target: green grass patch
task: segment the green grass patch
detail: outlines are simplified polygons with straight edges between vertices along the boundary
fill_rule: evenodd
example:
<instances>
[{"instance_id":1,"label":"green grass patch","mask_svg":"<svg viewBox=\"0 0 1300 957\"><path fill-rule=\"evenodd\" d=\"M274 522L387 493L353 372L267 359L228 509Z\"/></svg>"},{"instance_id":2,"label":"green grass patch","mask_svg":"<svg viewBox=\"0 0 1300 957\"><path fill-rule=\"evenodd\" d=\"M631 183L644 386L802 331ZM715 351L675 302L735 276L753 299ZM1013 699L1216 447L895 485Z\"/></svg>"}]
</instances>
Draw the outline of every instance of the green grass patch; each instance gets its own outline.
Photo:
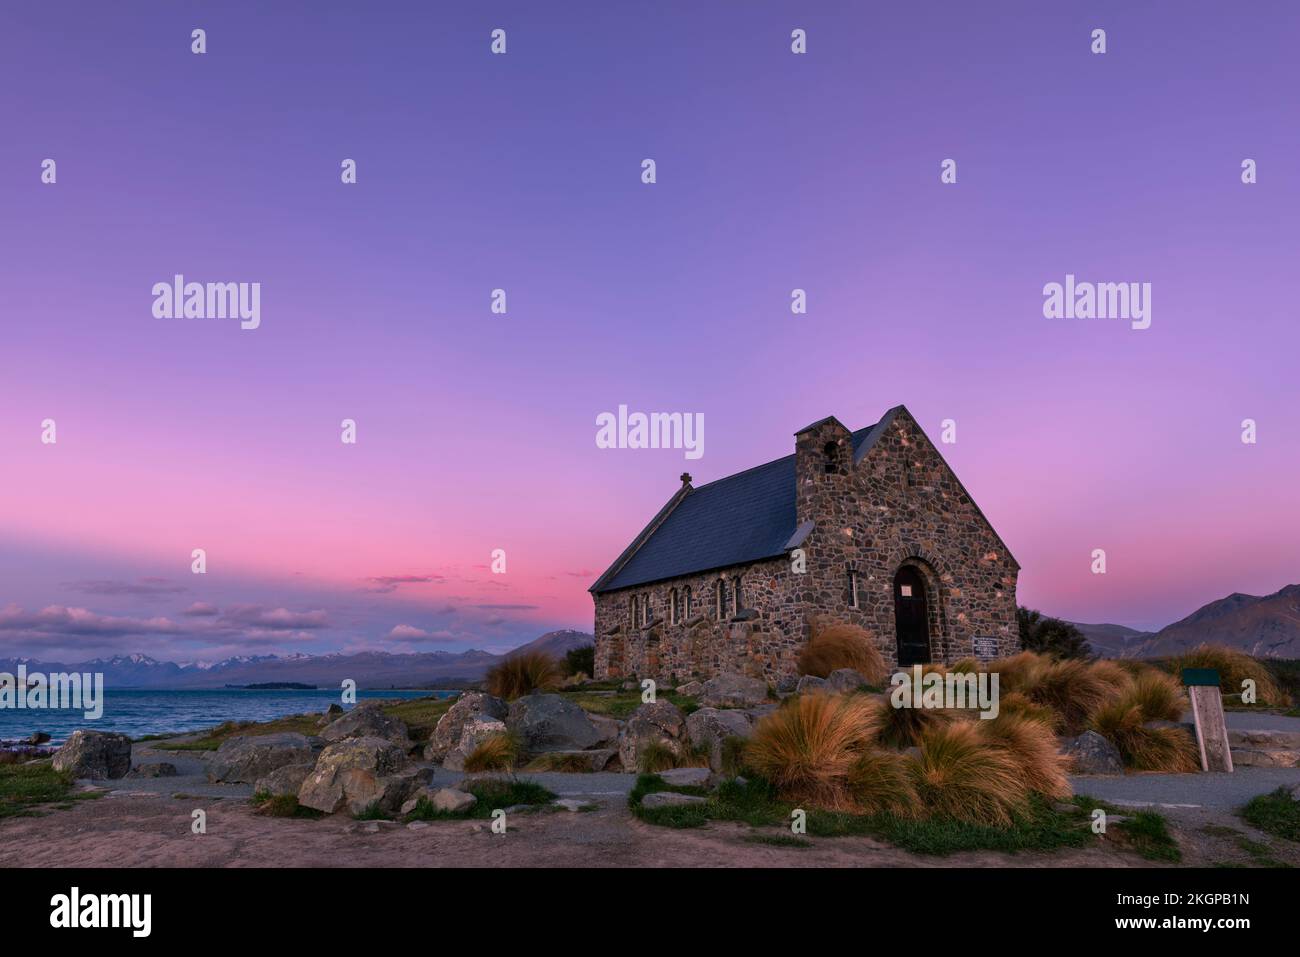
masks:
<instances>
[{"instance_id":1,"label":"green grass patch","mask_svg":"<svg viewBox=\"0 0 1300 957\"><path fill-rule=\"evenodd\" d=\"M390 814L381 808L378 801L373 802L361 811L354 814L353 819L359 821L389 821L393 819Z\"/></svg>"},{"instance_id":2,"label":"green grass patch","mask_svg":"<svg viewBox=\"0 0 1300 957\"><path fill-rule=\"evenodd\" d=\"M1162 815L1151 811L1140 811L1116 826L1121 832L1134 851L1145 859L1162 862L1179 862L1182 856L1177 844L1169 830L1167 821Z\"/></svg>"},{"instance_id":3,"label":"green grass patch","mask_svg":"<svg viewBox=\"0 0 1300 957\"><path fill-rule=\"evenodd\" d=\"M60 808L71 808L73 802L101 797L103 792L83 792L74 790L74 780L71 773L54 770L50 761L43 760L15 765L0 765L0 818L40 815L40 805L54 805Z\"/></svg>"},{"instance_id":4,"label":"green grass patch","mask_svg":"<svg viewBox=\"0 0 1300 957\"><path fill-rule=\"evenodd\" d=\"M1254 798L1239 812L1241 817L1254 827L1271 835L1295 842L1300 842L1300 802L1291 798L1287 788L1281 787L1274 791Z\"/></svg>"},{"instance_id":5,"label":"green grass patch","mask_svg":"<svg viewBox=\"0 0 1300 957\"><path fill-rule=\"evenodd\" d=\"M404 820L409 821L422 820L426 821L443 820L489 819L493 811L517 805L549 806L558 796L532 781L505 779L480 780L466 786L465 790L476 797L476 802L469 810L455 813L435 809L427 798L421 798L414 809Z\"/></svg>"}]
</instances>

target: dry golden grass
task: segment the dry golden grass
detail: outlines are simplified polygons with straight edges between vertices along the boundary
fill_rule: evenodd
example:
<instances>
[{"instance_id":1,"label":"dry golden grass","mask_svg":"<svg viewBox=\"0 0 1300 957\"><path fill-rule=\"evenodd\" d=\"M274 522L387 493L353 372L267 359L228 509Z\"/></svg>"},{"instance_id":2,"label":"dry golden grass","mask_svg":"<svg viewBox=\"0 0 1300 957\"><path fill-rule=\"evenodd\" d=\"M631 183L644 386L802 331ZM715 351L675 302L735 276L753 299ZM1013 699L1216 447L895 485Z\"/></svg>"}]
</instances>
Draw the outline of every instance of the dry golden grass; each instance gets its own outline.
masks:
<instances>
[{"instance_id":1,"label":"dry golden grass","mask_svg":"<svg viewBox=\"0 0 1300 957\"><path fill-rule=\"evenodd\" d=\"M464 760L464 771L471 773L510 770L514 765L518 756L518 745L516 739L508 734L497 734L482 740Z\"/></svg>"},{"instance_id":2,"label":"dry golden grass","mask_svg":"<svg viewBox=\"0 0 1300 957\"><path fill-rule=\"evenodd\" d=\"M974 722L962 721L929 727L920 737L920 756L910 759L913 779L921 805L931 815L985 825L1004 826L1011 824L1015 813L1026 808L1029 794L1020 765L1007 748L991 746Z\"/></svg>"},{"instance_id":3,"label":"dry golden grass","mask_svg":"<svg viewBox=\"0 0 1300 957\"><path fill-rule=\"evenodd\" d=\"M1136 770L1168 772L1191 772L1199 770L1199 758L1194 741L1189 733L1181 727L1145 727L1146 719L1137 703L1127 696L1103 706L1094 718L1093 728L1113 743L1122 755L1125 765Z\"/></svg>"},{"instance_id":4,"label":"dry golden grass","mask_svg":"<svg viewBox=\"0 0 1300 957\"><path fill-rule=\"evenodd\" d=\"M746 749L746 766L772 783L783 798L832 809L851 809L855 804L847 789L848 772L869 747L877 731L877 709L871 699L856 695L811 694L789 699L784 705L758 722Z\"/></svg>"},{"instance_id":5,"label":"dry golden grass","mask_svg":"<svg viewBox=\"0 0 1300 957\"><path fill-rule=\"evenodd\" d=\"M1117 699L1129 686L1130 679L1125 669L1110 662L1089 662L1078 659L1055 659L1031 652L1023 652L1013 657L992 662L987 667L988 672L999 674L999 695L1019 694L1035 704L1049 709L1055 717L1053 726L1061 734L1076 734L1087 728L1093 717L1102 706Z\"/></svg>"},{"instance_id":6,"label":"dry golden grass","mask_svg":"<svg viewBox=\"0 0 1300 957\"><path fill-rule=\"evenodd\" d=\"M859 672L873 685L882 685L885 679L886 669L884 661L869 632L857 626L840 622L824 624L820 623L814 625L812 637L800 652L797 663L799 673L824 678L837 669L850 668Z\"/></svg>"},{"instance_id":7,"label":"dry golden grass","mask_svg":"<svg viewBox=\"0 0 1300 957\"><path fill-rule=\"evenodd\" d=\"M1026 787L1031 791L1053 798L1064 798L1072 794L1067 775L1069 760L1059 749L1057 738L1049 724L1027 715L1002 712L996 719L978 720L975 724L984 740L993 746L1003 748L1013 756L1020 769Z\"/></svg>"},{"instance_id":8,"label":"dry golden grass","mask_svg":"<svg viewBox=\"0 0 1300 957\"><path fill-rule=\"evenodd\" d=\"M1207 668L1219 671L1221 691L1225 694L1242 694L1244 680L1251 679L1255 682L1256 703L1276 707L1289 707L1292 702L1290 695L1285 692L1269 668L1257 659L1238 650L1218 645L1202 644L1187 653L1172 660L1171 665L1176 676L1185 668Z\"/></svg>"},{"instance_id":9,"label":"dry golden grass","mask_svg":"<svg viewBox=\"0 0 1300 957\"><path fill-rule=\"evenodd\" d=\"M495 696L510 700L538 691L547 691L557 689L563 679L562 670L556 658L541 652L531 651L511 655L488 670L485 679L487 691Z\"/></svg>"},{"instance_id":10,"label":"dry golden grass","mask_svg":"<svg viewBox=\"0 0 1300 957\"><path fill-rule=\"evenodd\" d=\"M847 790L858 811L868 814L886 813L903 818L916 817L919 808L915 785L908 760L898 752L870 749L861 753L850 767L846 779Z\"/></svg>"},{"instance_id":11,"label":"dry golden grass","mask_svg":"<svg viewBox=\"0 0 1300 957\"><path fill-rule=\"evenodd\" d=\"M1137 706L1145 721L1161 720L1168 721L1180 721L1189 706L1185 693L1177 679L1154 669L1147 669L1134 677L1119 699Z\"/></svg>"},{"instance_id":12,"label":"dry golden grass","mask_svg":"<svg viewBox=\"0 0 1300 957\"><path fill-rule=\"evenodd\" d=\"M1038 721L1051 730L1055 728L1058 719L1054 711L1046 706L1034 702L1020 692L1012 692L999 694L999 715L1014 715Z\"/></svg>"},{"instance_id":13,"label":"dry golden grass","mask_svg":"<svg viewBox=\"0 0 1300 957\"><path fill-rule=\"evenodd\" d=\"M922 734L928 729L954 721L964 715L953 710L915 707L896 708L888 695L871 699L871 704L875 712L875 723L878 743L887 747L903 749L917 745Z\"/></svg>"}]
</instances>

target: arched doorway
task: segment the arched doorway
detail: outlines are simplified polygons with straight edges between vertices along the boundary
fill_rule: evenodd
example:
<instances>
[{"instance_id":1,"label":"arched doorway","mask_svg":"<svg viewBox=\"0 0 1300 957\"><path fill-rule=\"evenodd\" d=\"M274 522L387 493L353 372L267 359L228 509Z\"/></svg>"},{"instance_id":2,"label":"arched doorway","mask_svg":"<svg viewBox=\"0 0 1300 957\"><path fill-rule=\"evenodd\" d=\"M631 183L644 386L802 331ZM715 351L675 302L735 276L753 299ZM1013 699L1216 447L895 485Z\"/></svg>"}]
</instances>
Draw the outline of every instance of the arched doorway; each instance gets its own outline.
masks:
<instances>
[{"instance_id":1,"label":"arched doorway","mask_svg":"<svg viewBox=\"0 0 1300 957\"><path fill-rule=\"evenodd\" d=\"M929 620L924 580L919 570L912 565L903 565L897 573L893 583L897 644L898 664L901 669L917 664L925 664L931 662L930 649Z\"/></svg>"}]
</instances>

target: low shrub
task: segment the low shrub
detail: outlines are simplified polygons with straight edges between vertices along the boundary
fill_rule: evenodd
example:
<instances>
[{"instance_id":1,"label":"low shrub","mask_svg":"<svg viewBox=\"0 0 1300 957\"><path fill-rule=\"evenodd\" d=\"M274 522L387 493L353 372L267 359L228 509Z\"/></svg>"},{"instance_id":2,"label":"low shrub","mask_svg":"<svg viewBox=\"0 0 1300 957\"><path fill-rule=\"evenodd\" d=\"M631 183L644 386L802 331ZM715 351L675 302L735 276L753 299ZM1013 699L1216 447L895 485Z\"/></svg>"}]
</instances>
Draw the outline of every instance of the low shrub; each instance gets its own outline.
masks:
<instances>
[{"instance_id":1,"label":"low shrub","mask_svg":"<svg viewBox=\"0 0 1300 957\"><path fill-rule=\"evenodd\" d=\"M1113 743L1119 751L1126 766L1138 770L1179 773L1199 771L1199 758L1195 744L1190 735L1182 727L1149 727L1138 702L1129 694L1104 706L1093 719L1093 729Z\"/></svg>"},{"instance_id":2,"label":"low shrub","mask_svg":"<svg viewBox=\"0 0 1300 957\"><path fill-rule=\"evenodd\" d=\"M1005 827L1011 824L1015 813L1027 807L1029 792L1017 761L1006 748L992 746L973 722L963 721L934 726L922 732L919 743L920 753L913 761L912 771L918 796L926 811L933 816L981 824Z\"/></svg>"},{"instance_id":3,"label":"low shrub","mask_svg":"<svg viewBox=\"0 0 1300 957\"><path fill-rule=\"evenodd\" d=\"M902 818L910 818L916 815L918 808L917 792L908 760L898 752L871 749L862 752L848 769L846 781L848 792L857 811L870 815L887 814Z\"/></svg>"},{"instance_id":4,"label":"low shrub","mask_svg":"<svg viewBox=\"0 0 1300 957\"><path fill-rule=\"evenodd\" d=\"M1049 724L1028 715L1002 712L996 719L976 721L976 726L985 741L1010 753L1019 767L1025 786L1031 791L1053 799L1068 797L1071 793L1067 772L1069 760L1059 749L1057 738Z\"/></svg>"}]
</instances>

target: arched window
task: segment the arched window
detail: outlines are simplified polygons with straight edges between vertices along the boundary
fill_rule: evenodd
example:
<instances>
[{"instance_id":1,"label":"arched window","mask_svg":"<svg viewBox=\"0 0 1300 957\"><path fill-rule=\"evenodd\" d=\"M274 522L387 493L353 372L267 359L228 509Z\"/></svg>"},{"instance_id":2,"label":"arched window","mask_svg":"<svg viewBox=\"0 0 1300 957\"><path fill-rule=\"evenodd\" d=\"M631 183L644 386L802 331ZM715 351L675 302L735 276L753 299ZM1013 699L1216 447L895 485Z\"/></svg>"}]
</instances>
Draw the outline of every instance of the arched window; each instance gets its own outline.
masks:
<instances>
[{"instance_id":1,"label":"arched window","mask_svg":"<svg viewBox=\"0 0 1300 957\"><path fill-rule=\"evenodd\" d=\"M721 621L725 619L727 610L726 593L726 584L724 578L719 578L717 582L716 593L716 611L717 619Z\"/></svg>"},{"instance_id":2,"label":"arched window","mask_svg":"<svg viewBox=\"0 0 1300 957\"><path fill-rule=\"evenodd\" d=\"M648 626L653 618L651 606L651 598L650 594L646 594L642 600L642 622L643 626Z\"/></svg>"},{"instance_id":3,"label":"arched window","mask_svg":"<svg viewBox=\"0 0 1300 957\"><path fill-rule=\"evenodd\" d=\"M733 591L734 605L734 614L739 615L743 607L743 576L738 574L734 579Z\"/></svg>"},{"instance_id":4,"label":"arched window","mask_svg":"<svg viewBox=\"0 0 1300 957\"><path fill-rule=\"evenodd\" d=\"M839 443L832 441L826 443L823 450L824 456L824 469L827 474L838 472L840 468L839 458L840 454L840 448Z\"/></svg>"},{"instance_id":5,"label":"arched window","mask_svg":"<svg viewBox=\"0 0 1300 957\"><path fill-rule=\"evenodd\" d=\"M670 589L670 624L675 625L679 622L678 594L677 589Z\"/></svg>"},{"instance_id":6,"label":"arched window","mask_svg":"<svg viewBox=\"0 0 1300 957\"><path fill-rule=\"evenodd\" d=\"M684 598L683 602L684 608L684 620L689 621L692 616L692 591L690 586L685 586L684 591Z\"/></svg>"},{"instance_id":7,"label":"arched window","mask_svg":"<svg viewBox=\"0 0 1300 957\"><path fill-rule=\"evenodd\" d=\"M638 623L638 617L639 605L637 596L634 595L630 597L629 605L630 613L630 621L631 625L636 626Z\"/></svg>"}]
</instances>

